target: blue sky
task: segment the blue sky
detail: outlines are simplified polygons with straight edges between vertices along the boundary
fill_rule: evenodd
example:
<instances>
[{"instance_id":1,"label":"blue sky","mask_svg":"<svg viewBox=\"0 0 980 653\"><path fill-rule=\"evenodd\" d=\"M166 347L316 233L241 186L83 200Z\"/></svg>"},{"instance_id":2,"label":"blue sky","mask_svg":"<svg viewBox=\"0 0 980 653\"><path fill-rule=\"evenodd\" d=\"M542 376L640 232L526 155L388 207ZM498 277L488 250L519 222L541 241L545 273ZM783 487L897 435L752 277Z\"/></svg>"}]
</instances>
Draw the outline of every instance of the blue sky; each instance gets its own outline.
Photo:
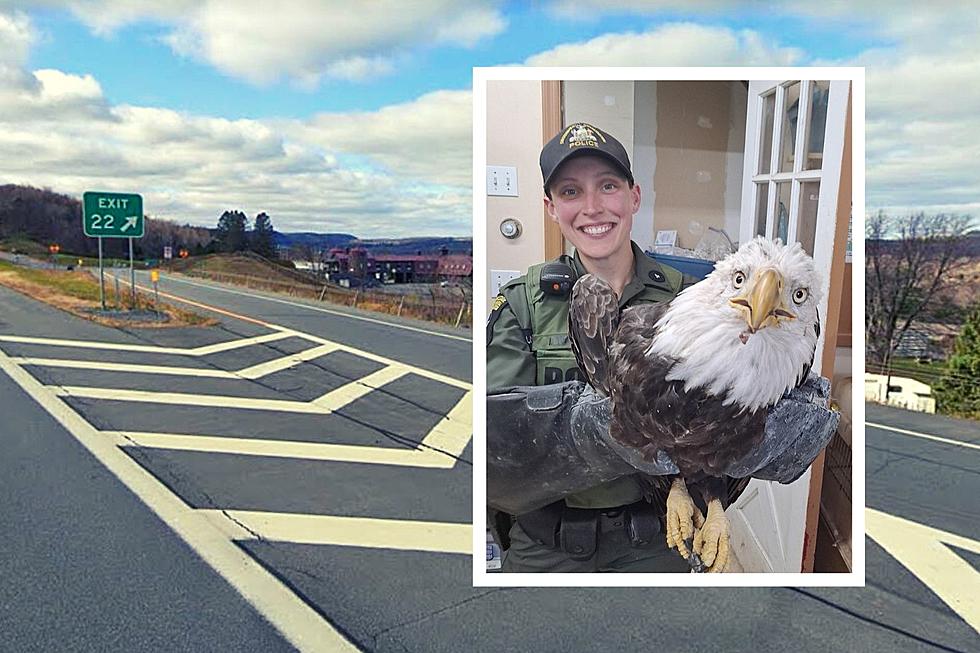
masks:
<instances>
[{"instance_id":1,"label":"blue sky","mask_svg":"<svg viewBox=\"0 0 980 653\"><path fill-rule=\"evenodd\" d=\"M287 78L258 86L228 75L203 62L176 55L163 39L170 30L168 24L152 20L131 24L109 35L97 35L65 9L44 8L33 15L35 25L45 38L32 50L28 63L31 68L54 68L74 74L91 74L99 80L106 98L112 103L156 105L189 112L235 118L287 117L300 119L324 111L375 110L389 104L408 101L424 93L442 89L468 90L473 66L510 65L564 43L583 41L609 33L636 32L672 22L698 21L699 15L672 12L649 17L635 12L609 15L587 21L557 16L541 7L514 3L507 10L508 29L471 47L455 46L420 48L409 56L409 63L397 73L359 81L325 80L315 88L302 88ZM772 34L783 34L782 45L804 47L810 42L820 42L820 56L835 60L852 57L876 42L870 38L855 39L831 26L800 32L798 19L786 16L763 16L741 11L739 17L719 16L699 22L735 30L753 29Z\"/></svg>"},{"instance_id":2,"label":"blue sky","mask_svg":"<svg viewBox=\"0 0 980 653\"><path fill-rule=\"evenodd\" d=\"M969 2L947 4L944 12L921 16L894 3L872 0L856 11L843 1L789 2L762 11L757 2L650 0L555 0L532 3L463 2L444 0L375 4L297 0L286 5L257 0L42 0L0 4L0 182L28 183L72 194L111 182L143 189L151 215L211 226L224 208L240 208L250 215L267 210L279 230L349 231L364 236L470 234L471 66L534 65L855 65L867 68L867 208L980 213L980 182L969 171L980 142L975 117L980 106L977 18Z\"/></svg>"}]
</instances>

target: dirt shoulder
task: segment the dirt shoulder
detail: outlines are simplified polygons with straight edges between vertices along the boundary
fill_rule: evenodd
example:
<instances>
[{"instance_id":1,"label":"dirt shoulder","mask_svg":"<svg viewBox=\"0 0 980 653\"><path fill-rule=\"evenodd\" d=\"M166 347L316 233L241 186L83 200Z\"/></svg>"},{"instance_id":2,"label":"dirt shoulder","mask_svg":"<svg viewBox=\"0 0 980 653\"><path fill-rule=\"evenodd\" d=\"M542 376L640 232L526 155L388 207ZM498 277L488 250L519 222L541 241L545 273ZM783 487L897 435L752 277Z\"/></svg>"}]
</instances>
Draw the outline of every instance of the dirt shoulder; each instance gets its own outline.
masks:
<instances>
[{"instance_id":1,"label":"dirt shoulder","mask_svg":"<svg viewBox=\"0 0 980 653\"><path fill-rule=\"evenodd\" d=\"M101 311L98 281L87 272L82 270L69 271L36 269L19 266L4 260L0 260L0 284L57 308L104 325L114 327L131 326L164 328L190 326L211 326L218 321L162 302L154 306L152 298L143 293L138 293L136 307L132 307L132 299L128 287L116 297L110 284L106 285L106 305L118 310Z\"/></svg>"}]
</instances>

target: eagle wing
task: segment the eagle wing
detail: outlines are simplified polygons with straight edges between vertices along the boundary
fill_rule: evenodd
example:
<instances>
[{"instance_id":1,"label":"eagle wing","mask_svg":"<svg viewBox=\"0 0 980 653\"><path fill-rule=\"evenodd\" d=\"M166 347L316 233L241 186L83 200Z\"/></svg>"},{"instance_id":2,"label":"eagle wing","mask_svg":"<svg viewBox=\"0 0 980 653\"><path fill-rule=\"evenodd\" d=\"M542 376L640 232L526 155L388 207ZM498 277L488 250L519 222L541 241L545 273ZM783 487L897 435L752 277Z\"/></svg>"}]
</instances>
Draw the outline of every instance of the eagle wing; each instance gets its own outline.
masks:
<instances>
[{"instance_id":1,"label":"eagle wing","mask_svg":"<svg viewBox=\"0 0 980 653\"><path fill-rule=\"evenodd\" d=\"M568 331L573 351L579 368L585 376L588 383L609 397L608 371L610 357L608 348L619 322L619 308L617 295L606 282L591 274L581 277L574 285L570 302Z\"/></svg>"}]
</instances>

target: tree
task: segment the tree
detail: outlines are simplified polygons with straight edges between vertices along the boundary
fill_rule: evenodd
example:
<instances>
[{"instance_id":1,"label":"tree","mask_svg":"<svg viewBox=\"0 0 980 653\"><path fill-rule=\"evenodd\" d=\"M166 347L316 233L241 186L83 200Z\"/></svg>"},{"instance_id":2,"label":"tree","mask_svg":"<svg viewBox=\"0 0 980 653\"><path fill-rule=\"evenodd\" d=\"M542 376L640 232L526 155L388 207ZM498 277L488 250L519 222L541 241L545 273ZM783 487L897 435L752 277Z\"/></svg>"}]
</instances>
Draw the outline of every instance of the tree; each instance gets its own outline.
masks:
<instances>
[{"instance_id":1,"label":"tree","mask_svg":"<svg viewBox=\"0 0 980 653\"><path fill-rule=\"evenodd\" d=\"M894 350L913 322L927 316L939 306L946 290L956 283L956 273L970 261L964 255L965 235L971 221L969 216L943 214L929 215L922 213L906 216L891 216L881 212L868 219L866 227L866 347L869 360L888 368Z\"/></svg>"},{"instance_id":2,"label":"tree","mask_svg":"<svg viewBox=\"0 0 980 653\"><path fill-rule=\"evenodd\" d=\"M276 258L276 252L274 240L274 230L270 218L265 212L261 212L256 216L250 240L250 249L260 255L266 258L272 259Z\"/></svg>"},{"instance_id":3,"label":"tree","mask_svg":"<svg viewBox=\"0 0 980 653\"><path fill-rule=\"evenodd\" d=\"M247 218L242 211L225 211L220 217L217 225L216 236L221 252L235 252L244 251L247 247Z\"/></svg>"},{"instance_id":4,"label":"tree","mask_svg":"<svg viewBox=\"0 0 980 653\"><path fill-rule=\"evenodd\" d=\"M973 419L980 419L980 304L978 304L964 325L954 345L953 353L947 360L945 373L933 389L940 412Z\"/></svg>"}]
</instances>

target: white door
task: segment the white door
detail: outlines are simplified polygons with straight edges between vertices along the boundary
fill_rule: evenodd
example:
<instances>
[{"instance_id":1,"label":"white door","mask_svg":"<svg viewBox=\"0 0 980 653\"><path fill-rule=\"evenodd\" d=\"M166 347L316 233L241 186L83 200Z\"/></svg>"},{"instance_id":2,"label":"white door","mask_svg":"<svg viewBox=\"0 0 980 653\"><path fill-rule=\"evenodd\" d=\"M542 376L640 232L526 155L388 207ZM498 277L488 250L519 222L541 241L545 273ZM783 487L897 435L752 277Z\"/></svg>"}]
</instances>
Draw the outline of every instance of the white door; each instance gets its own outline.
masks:
<instances>
[{"instance_id":1,"label":"white door","mask_svg":"<svg viewBox=\"0 0 980 653\"><path fill-rule=\"evenodd\" d=\"M782 81L753 81L749 83L739 240L743 243L758 235L800 243L813 256L818 270L825 271L820 315L823 333L836 222L836 212L849 88L849 81L786 80ZM733 526L732 543L745 571L801 572L810 470L799 479L790 485L753 480L740 498L728 511ZM824 340L820 337L812 371L819 374Z\"/></svg>"}]
</instances>

